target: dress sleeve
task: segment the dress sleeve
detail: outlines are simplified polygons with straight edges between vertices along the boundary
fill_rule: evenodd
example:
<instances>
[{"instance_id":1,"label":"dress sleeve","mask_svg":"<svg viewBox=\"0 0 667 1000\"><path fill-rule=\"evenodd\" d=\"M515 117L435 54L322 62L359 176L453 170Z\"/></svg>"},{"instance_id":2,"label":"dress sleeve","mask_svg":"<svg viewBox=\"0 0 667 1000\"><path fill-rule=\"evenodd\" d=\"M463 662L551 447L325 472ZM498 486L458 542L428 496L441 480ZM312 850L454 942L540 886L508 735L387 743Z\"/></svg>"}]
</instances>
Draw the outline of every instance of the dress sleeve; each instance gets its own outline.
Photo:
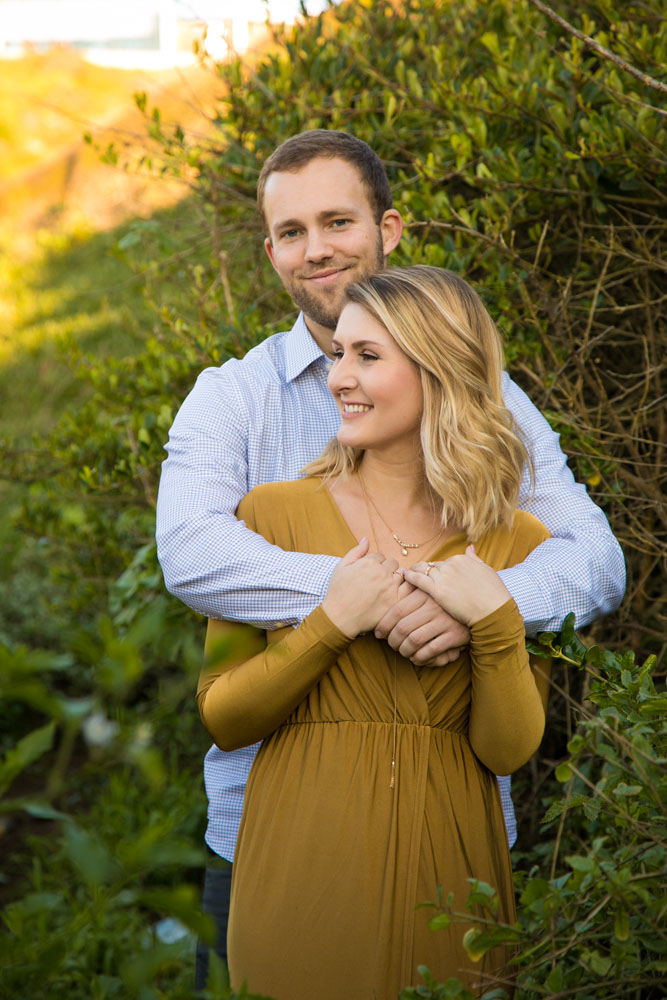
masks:
<instances>
[{"instance_id":1,"label":"dress sleeve","mask_svg":"<svg viewBox=\"0 0 667 1000\"><path fill-rule=\"evenodd\" d=\"M509 600L471 628L472 699L469 732L470 743L477 757L493 772L500 775L511 774L525 763L538 748L544 731L550 672L550 660L529 657L526 649L524 624L514 599Z\"/></svg>"},{"instance_id":2,"label":"dress sleeve","mask_svg":"<svg viewBox=\"0 0 667 1000\"><path fill-rule=\"evenodd\" d=\"M279 726L304 699L352 641L333 624L319 606L295 629L287 628L271 635L274 640L240 662L234 655L248 630L234 623L211 621L208 628L204 669L199 680L197 699L202 720L220 750L227 751L250 745L265 738ZM259 639L256 635L250 642L257 648Z\"/></svg>"}]
</instances>

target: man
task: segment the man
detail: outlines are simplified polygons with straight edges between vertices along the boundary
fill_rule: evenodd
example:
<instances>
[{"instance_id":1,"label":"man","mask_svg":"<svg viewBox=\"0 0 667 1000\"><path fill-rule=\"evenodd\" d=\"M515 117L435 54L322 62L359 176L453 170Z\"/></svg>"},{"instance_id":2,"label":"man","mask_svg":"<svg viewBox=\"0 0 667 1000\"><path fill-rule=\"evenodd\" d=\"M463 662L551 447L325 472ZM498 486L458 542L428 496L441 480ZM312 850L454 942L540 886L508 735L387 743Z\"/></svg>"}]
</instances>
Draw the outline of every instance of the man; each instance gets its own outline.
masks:
<instances>
[{"instance_id":1,"label":"man","mask_svg":"<svg viewBox=\"0 0 667 1000\"><path fill-rule=\"evenodd\" d=\"M288 139L267 159L258 182L258 206L266 228L265 248L274 268L301 313L292 329L269 338L243 358L203 372L179 412L171 430L158 498L157 534L159 555L168 589L206 616L250 622L265 628L298 623L323 600L336 558L281 551L247 530L233 515L241 498L258 483L297 478L302 467L320 453L339 425L337 409L326 385L331 340L348 285L381 268L401 238L402 220L393 205L387 176L378 158L366 144L344 133L316 129ZM520 503L546 524L552 535L523 564L500 573L523 615L529 633L559 626L568 611L575 611L579 625L615 608L622 598L625 578L623 557L603 514L574 481L553 431L521 390L506 377L504 396L532 451L535 465L535 493L526 475ZM454 659L469 633L417 590L398 603L375 632L416 663L441 666ZM242 809L244 785L257 747L224 754L214 746L206 756L205 775L209 806L207 844L218 857L232 861ZM208 870L203 905L217 916L221 937L218 949L224 956L229 870ZM508 778L500 785L511 845L516 835ZM203 986L205 967L198 965L198 984Z\"/></svg>"}]
</instances>

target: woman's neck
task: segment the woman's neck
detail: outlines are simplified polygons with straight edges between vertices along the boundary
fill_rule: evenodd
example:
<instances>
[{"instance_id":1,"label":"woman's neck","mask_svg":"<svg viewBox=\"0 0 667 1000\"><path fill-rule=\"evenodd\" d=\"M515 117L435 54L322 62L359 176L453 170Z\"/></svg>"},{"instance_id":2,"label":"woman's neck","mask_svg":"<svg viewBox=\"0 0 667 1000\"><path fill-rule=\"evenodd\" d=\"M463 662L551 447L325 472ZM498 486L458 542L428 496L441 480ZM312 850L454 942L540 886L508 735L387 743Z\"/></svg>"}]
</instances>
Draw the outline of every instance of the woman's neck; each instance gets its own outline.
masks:
<instances>
[{"instance_id":1,"label":"woman's neck","mask_svg":"<svg viewBox=\"0 0 667 1000\"><path fill-rule=\"evenodd\" d=\"M366 451L360 461L359 470L365 486L375 499L387 498L393 506L397 505L414 508L425 506L432 506L433 498L424 476L423 465L416 455L389 456L372 451Z\"/></svg>"}]
</instances>

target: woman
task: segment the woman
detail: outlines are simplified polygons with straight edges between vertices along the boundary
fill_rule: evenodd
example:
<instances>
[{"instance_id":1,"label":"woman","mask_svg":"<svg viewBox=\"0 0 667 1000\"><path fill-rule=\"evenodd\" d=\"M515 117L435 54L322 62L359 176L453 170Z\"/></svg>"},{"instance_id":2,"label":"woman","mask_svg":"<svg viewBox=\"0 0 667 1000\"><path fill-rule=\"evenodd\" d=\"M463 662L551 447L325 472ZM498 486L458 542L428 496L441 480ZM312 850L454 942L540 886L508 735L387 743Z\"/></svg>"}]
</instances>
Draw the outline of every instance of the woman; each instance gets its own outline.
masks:
<instances>
[{"instance_id":1,"label":"woman","mask_svg":"<svg viewBox=\"0 0 667 1000\"><path fill-rule=\"evenodd\" d=\"M495 773L509 774L533 755L543 734L546 682L533 677L525 647L522 619L496 571L519 562L548 535L541 523L515 508L527 455L501 399L502 348L498 332L475 292L452 273L424 266L389 270L351 287L335 333L329 385L342 415L338 435L300 481L259 486L242 501L237 516L283 549L343 555L323 603L297 628L269 633L266 647L236 664L213 665L202 674L198 694L201 716L217 744L224 750L264 740L250 775L234 870L228 945L232 982L283 1000L389 1000L415 980L421 962L442 979L456 975L469 985L502 975L508 956L492 951L472 973L458 926L435 933L428 930L429 913L417 904L453 892L453 908L463 910L473 877L498 889L500 921L515 919L510 862ZM471 630L471 642L456 661L443 668L416 667L373 636L373 630L403 588L420 587ZM208 645L233 625L210 623Z\"/></svg>"}]
</instances>

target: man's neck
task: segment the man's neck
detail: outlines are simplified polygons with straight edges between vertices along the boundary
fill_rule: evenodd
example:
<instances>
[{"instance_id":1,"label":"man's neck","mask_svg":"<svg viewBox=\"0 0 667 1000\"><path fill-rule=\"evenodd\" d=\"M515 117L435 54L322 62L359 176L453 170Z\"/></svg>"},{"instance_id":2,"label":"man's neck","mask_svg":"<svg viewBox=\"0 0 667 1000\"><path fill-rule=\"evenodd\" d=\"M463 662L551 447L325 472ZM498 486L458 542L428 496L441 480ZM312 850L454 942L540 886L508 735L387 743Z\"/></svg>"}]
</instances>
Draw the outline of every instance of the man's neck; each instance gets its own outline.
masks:
<instances>
[{"instance_id":1,"label":"man's neck","mask_svg":"<svg viewBox=\"0 0 667 1000\"><path fill-rule=\"evenodd\" d=\"M324 326L304 315L305 324L309 332L317 344L327 357L333 358L331 343L333 338L334 330Z\"/></svg>"}]
</instances>

